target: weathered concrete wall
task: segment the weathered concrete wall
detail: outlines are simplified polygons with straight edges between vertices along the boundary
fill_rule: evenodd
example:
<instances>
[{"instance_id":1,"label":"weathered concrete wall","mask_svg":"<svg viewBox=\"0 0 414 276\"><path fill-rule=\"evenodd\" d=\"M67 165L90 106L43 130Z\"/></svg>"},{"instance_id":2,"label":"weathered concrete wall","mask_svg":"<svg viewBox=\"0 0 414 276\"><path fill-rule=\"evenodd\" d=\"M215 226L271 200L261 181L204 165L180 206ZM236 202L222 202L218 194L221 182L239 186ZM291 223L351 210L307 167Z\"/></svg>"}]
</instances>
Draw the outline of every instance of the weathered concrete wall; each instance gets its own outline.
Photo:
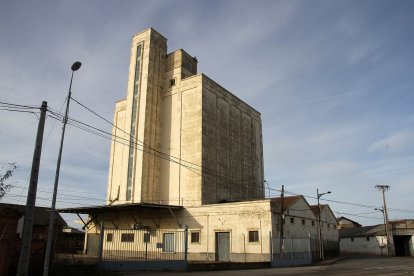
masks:
<instances>
[{"instance_id":1,"label":"weathered concrete wall","mask_svg":"<svg viewBox=\"0 0 414 276\"><path fill-rule=\"evenodd\" d=\"M214 260L216 249L216 240L215 233L220 232L230 232L230 243L231 261L239 262L243 262L246 255L247 261L269 261L270 243L269 234L272 230L272 219L270 209L270 200L264 200L260 201L256 201L232 203L206 205L199 207L186 208L187 213L203 228L193 230L200 230L200 244L190 244L189 250L190 256L200 252L207 260ZM258 231L259 237L258 242L249 242L249 231Z\"/></svg>"},{"instance_id":2,"label":"weathered concrete wall","mask_svg":"<svg viewBox=\"0 0 414 276\"><path fill-rule=\"evenodd\" d=\"M108 204L115 200L119 200L119 198L125 199L127 170L127 159L125 158L128 154L128 143L129 137L126 130L126 100L121 100L116 103L113 121L114 125L112 132L113 137L116 137L112 140L108 176L107 197L107 204Z\"/></svg>"},{"instance_id":3,"label":"weathered concrete wall","mask_svg":"<svg viewBox=\"0 0 414 276\"><path fill-rule=\"evenodd\" d=\"M202 193L204 204L226 201L259 199L264 198L263 183L263 164L261 123L260 114L209 78L203 75L203 106L202 110L203 130L203 189Z\"/></svg>"},{"instance_id":4,"label":"weathered concrete wall","mask_svg":"<svg viewBox=\"0 0 414 276\"><path fill-rule=\"evenodd\" d=\"M155 229L167 230L184 229L187 224L190 233L195 231L200 233L200 238L198 243L193 243L189 240L189 260L211 261L215 261L216 245L216 232L230 232L230 261L235 262L255 262L270 261L270 233L272 230L272 221L270 204L270 200L250 201L234 203L218 204L207 205L196 207L191 207L180 210L172 210L174 216L170 213L168 209L140 212L118 213L106 213L105 216L98 216L95 218L97 222L103 220L106 228L132 229L134 224L138 224ZM258 241L254 242L249 242L249 231L258 231ZM95 233L99 232L99 226L92 223L87 233ZM115 237L114 242L119 242L119 237ZM131 230L125 230L127 234ZM112 231L108 230L108 234ZM127 244L125 248L127 251Z\"/></svg>"},{"instance_id":5,"label":"weathered concrete wall","mask_svg":"<svg viewBox=\"0 0 414 276\"><path fill-rule=\"evenodd\" d=\"M178 69L179 74L177 74L177 79L184 79L193 75L197 74L197 61L196 59L192 57L182 49L180 49L168 54L167 59L167 74L172 71L176 71Z\"/></svg>"},{"instance_id":6,"label":"weathered concrete wall","mask_svg":"<svg viewBox=\"0 0 414 276\"><path fill-rule=\"evenodd\" d=\"M370 254L387 255L386 243L387 244L386 236L378 236L376 237L365 237L343 238L340 239L340 249L341 253L353 253Z\"/></svg>"},{"instance_id":7,"label":"weathered concrete wall","mask_svg":"<svg viewBox=\"0 0 414 276\"><path fill-rule=\"evenodd\" d=\"M111 151L110 174L108 182L108 200L116 198L119 185L120 189L120 196L114 204L129 202L159 202L160 161L157 152L160 148L161 92L165 83L166 57L166 39L153 29L148 29L132 37L130 66L129 70L127 94L121 120L115 110L114 125L129 134L131 130L131 124L133 117L133 102L136 106L136 119L132 141L132 151L129 145L129 135L123 136L128 141L122 141L126 146L120 146L113 143ZM127 200L127 178L128 166L132 168L132 195L131 200ZM137 66L137 45L142 47L139 66ZM133 162L128 165L128 159L129 155L133 156ZM138 89L137 97L134 99L134 89Z\"/></svg>"},{"instance_id":8,"label":"weathered concrete wall","mask_svg":"<svg viewBox=\"0 0 414 276\"><path fill-rule=\"evenodd\" d=\"M162 100L161 148L161 151L171 156L173 163L169 160L161 160L161 170L160 189L162 202L175 205L196 206L201 204L201 183L202 175L201 166L202 142L201 84L201 76L193 76L183 80L180 79L176 85L165 91Z\"/></svg>"},{"instance_id":9,"label":"weathered concrete wall","mask_svg":"<svg viewBox=\"0 0 414 276\"><path fill-rule=\"evenodd\" d=\"M307 203L302 197L294 203L284 212L285 216L284 223L284 237L291 238L308 238L309 236L313 237L317 237L317 219Z\"/></svg>"},{"instance_id":10,"label":"weathered concrete wall","mask_svg":"<svg viewBox=\"0 0 414 276\"><path fill-rule=\"evenodd\" d=\"M134 182L134 187L141 185L141 202L159 202L159 197L160 161L158 156L152 149L159 151L160 147L160 128L161 106L161 93L164 83L164 75L166 68L166 54L167 50L166 39L151 28L149 44L144 42L142 77L142 98L142 102L140 110L138 126L141 124L142 128L138 127L137 137L140 137L140 129L142 132L142 140L146 149L151 148L151 150L141 152L143 157L142 164L136 164L136 171L139 176L139 166L142 166L142 179ZM135 191L135 197L139 198L139 192ZM145 83L148 87L145 89ZM145 112L145 116L141 115Z\"/></svg>"},{"instance_id":11,"label":"weathered concrete wall","mask_svg":"<svg viewBox=\"0 0 414 276\"><path fill-rule=\"evenodd\" d=\"M112 144L107 201L118 199L113 204L129 202L141 202L193 206L222 202L258 199L264 198L263 183L263 160L261 119L259 113L216 83L203 75L197 75L197 60L181 49L166 55L166 39L151 28L134 36L132 42L127 97L122 103L122 113L117 106L114 117L115 125L127 133L133 132L132 151L128 141L124 141L125 145ZM132 167L132 198L128 200L128 169ZM142 47L141 55L137 56L137 45ZM124 133L123 138L130 139L129 135ZM134 99L134 91L139 91ZM122 134L114 128L114 133ZM137 109L134 116L134 103ZM135 125L131 126L135 117Z\"/></svg>"},{"instance_id":12,"label":"weathered concrete wall","mask_svg":"<svg viewBox=\"0 0 414 276\"><path fill-rule=\"evenodd\" d=\"M337 225L337 221L329 206L330 205L322 205L321 216L321 223L322 239L325 239L333 241L338 241L339 239L338 229Z\"/></svg>"}]
</instances>

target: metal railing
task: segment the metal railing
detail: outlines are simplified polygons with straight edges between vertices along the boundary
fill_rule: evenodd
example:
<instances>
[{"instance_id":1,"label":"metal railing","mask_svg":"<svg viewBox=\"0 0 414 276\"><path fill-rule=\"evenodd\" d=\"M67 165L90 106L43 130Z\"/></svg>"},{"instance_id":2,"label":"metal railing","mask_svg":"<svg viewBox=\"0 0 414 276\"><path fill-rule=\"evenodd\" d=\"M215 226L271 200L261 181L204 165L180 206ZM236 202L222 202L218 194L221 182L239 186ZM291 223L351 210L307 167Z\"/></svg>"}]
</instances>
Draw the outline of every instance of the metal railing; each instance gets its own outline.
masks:
<instances>
[{"instance_id":1,"label":"metal railing","mask_svg":"<svg viewBox=\"0 0 414 276\"><path fill-rule=\"evenodd\" d=\"M117 229L105 228L103 237L102 256L102 261L168 261L177 260L184 261L186 257L186 251L185 247L187 236L186 230L182 229L164 230L150 230L142 229L138 230L132 229Z\"/></svg>"}]
</instances>

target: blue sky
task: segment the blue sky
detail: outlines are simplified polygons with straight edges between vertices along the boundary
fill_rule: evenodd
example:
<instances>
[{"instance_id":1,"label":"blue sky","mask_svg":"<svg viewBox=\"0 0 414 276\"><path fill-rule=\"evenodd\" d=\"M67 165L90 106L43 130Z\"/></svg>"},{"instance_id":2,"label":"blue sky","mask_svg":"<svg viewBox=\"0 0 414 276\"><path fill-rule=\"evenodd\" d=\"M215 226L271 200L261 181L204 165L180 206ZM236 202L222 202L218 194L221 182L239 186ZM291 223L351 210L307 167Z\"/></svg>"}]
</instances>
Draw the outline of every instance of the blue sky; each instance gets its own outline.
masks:
<instances>
[{"instance_id":1,"label":"blue sky","mask_svg":"<svg viewBox=\"0 0 414 276\"><path fill-rule=\"evenodd\" d=\"M365 225L382 223L382 213L359 205L382 207L382 198L375 185L390 185L391 189L386 193L390 219L414 218L412 199L414 188L414 50L414 1L170 1L1 1L0 9L0 101L20 104L39 105L45 99L53 110L60 110L67 94L71 64L78 59L83 62L82 68L76 73L73 85L73 97L111 121L115 101L125 98L131 36L151 26L168 38L169 52L182 48L199 59L199 72L204 73L262 113L263 126L265 177L272 189L280 189L282 184L291 193L308 195L309 204L315 204L316 189L333 192L323 198L352 204L328 202L338 216L344 215ZM64 207L104 203L110 146L109 141L69 126L66 132L57 206ZM0 111L0 165L6 166L8 162L16 162L19 168L11 181L16 187L1 201L24 204L38 119L32 114ZM48 117L46 124L37 203L42 206L50 206L61 126L59 122ZM111 127L72 102L69 116L109 131Z\"/></svg>"}]
</instances>

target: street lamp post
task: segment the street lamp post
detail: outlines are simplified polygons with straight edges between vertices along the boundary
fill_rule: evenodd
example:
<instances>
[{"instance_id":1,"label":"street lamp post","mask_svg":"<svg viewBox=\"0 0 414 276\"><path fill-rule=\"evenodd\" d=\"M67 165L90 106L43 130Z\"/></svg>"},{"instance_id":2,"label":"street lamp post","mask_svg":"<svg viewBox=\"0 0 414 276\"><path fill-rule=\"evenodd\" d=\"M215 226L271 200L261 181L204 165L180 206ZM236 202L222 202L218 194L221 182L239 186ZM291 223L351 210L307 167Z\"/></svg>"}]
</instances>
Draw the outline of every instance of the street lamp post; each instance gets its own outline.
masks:
<instances>
[{"instance_id":1,"label":"street lamp post","mask_svg":"<svg viewBox=\"0 0 414 276\"><path fill-rule=\"evenodd\" d=\"M74 72L78 70L81 66L81 62L77 61L71 66L72 73L71 76L69 89L66 106L65 114L63 120L62 132L58 157L56 170L55 175L54 188L51 208L50 212L50 216L48 229L47 244L45 255L44 265L43 276L48 276L49 271L50 257L52 241L55 216L55 209L57 193L59 176L63 145L66 124L68 119L69 107L71 96L71 91L72 83Z\"/></svg>"},{"instance_id":2,"label":"street lamp post","mask_svg":"<svg viewBox=\"0 0 414 276\"><path fill-rule=\"evenodd\" d=\"M324 256L323 249L324 251L323 245L321 229L321 212L320 199L323 195L332 193L330 191L323 193L319 193L319 191L317 188L317 194L318 212L318 231L319 243L320 259L323 260L324 260Z\"/></svg>"}]
</instances>

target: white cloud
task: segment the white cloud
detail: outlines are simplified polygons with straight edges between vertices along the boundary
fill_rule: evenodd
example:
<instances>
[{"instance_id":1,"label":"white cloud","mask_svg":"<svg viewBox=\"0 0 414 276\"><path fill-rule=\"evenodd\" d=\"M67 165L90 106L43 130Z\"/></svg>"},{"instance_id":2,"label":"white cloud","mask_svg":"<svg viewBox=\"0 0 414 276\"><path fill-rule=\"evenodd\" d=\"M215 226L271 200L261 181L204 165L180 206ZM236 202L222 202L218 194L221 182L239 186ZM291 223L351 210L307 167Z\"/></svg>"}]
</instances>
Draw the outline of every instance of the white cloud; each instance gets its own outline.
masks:
<instances>
[{"instance_id":1,"label":"white cloud","mask_svg":"<svg viewBox=\"0 0 414 276\"><path fill-rule=\"evenodd\" d=\"M395 154L411 152L414 150L414 132L411 130L404 130L401 132L399 132L387 137L381 139L371 144L368 148L368 152L376 152L386 154Z\"/></svg>"},{"instance_id":2,"label":"white cloud","mask_svg":"<svg viewBox=\"0 0 414 276\"><path fill-rule=\"evenodd\" d=\"M67 95L70 73L69 67L76 59L83 62L82 68L76 73L73 85L73 97L111 121L115 101L125 97L129 62L130 39L135 33L152 26L167 37L170 51L181 48L198 57L199 69L262 113L266 178L274 188L285 183L287 189L299 193L314 195L317 188L333 190L329 198L375 205L380 205L379 195L373 191L373 185L385 180L393 184L388 195L391 205L398 204L399 208L413 209L403 197L410 194L409 179L413 178L409 166L414 155L412 126L414 99L411 92L413 86L412 65L414 44L410 28L414 23L409 2L398 6L384 0L374 5L356 5L346 2L328 5L324 2L276 1L260 1L253 4L249 1L158 1L86 2L82 1L62 2L2 1L0 11L0 101L38 105L45 99L53 109L59 109ZM101 191L105 197L109 143L105 140L69 126L65 140L61 179L62 189L75 189L84 192ZM0 162L16 161L21 168L14 177L21 185L25 185L31 164L37 120L33 115L0 111ZM41 186L49 190L54 176L61 125L58 121L43 149L40 180ZM111 127L72 102L70 116L110 132ZM333 205L333 210L360 213L367 210L346 205ZM53 120L47 119L45 135L50 132ZM381 14L390 10L394 11L384 20ZM46 205L51 202L42 199L41 204Z\"/></svg>"}]
</instances>

